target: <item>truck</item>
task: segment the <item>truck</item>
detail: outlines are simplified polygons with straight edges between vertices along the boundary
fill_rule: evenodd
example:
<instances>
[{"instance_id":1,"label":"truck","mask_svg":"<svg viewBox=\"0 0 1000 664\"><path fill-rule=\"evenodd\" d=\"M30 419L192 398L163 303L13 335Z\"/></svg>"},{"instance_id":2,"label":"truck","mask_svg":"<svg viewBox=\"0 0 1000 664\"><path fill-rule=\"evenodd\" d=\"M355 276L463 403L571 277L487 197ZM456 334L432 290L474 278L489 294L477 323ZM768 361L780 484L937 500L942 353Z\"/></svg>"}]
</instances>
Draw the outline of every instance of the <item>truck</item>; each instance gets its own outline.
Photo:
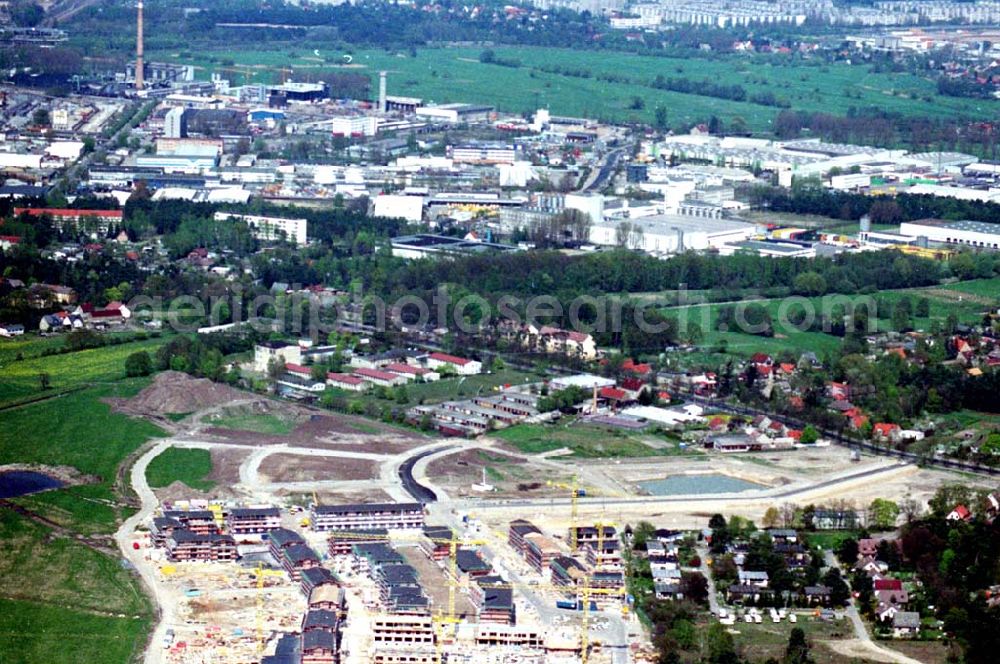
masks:
<instances>
[{"instance_id":1,"label":"truck","mask_svg":"<svg viewBox=\"0 0 1000 664\"><path fill-rule=\"evenodd\" d=\"M582 610L584 606L583 602L579 600L556 600L556 608L568 610ZM589 607L589 611L597 611L598 609L597 602L591 599Z\"/></svg>"}]
</instances>

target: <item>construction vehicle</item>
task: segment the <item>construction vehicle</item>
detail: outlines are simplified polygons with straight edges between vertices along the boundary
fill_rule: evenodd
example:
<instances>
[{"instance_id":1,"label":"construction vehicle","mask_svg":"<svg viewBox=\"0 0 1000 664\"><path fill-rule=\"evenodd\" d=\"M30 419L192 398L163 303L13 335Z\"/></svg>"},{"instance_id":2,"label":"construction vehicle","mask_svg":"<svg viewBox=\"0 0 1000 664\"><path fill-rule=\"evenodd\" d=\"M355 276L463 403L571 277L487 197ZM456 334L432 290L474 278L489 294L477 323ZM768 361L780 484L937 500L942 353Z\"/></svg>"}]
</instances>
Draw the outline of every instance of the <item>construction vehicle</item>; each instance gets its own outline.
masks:
<instances>
[{"instance_id":1,"label":"construction vehicle","mask_svg":"<svg viewBox=\"0 0 1000 664\"><path fill-rule=\"evenodd\" d=\"M256 619L255 632L256 648L258 660L262 657L265 645L264 632L264 590L265 578L269 576L274 577L284 577L284 571L268 569L264 568L263 563L259 562L257 566L253 571L256 577Z\"/></svg>"}]
</instances>

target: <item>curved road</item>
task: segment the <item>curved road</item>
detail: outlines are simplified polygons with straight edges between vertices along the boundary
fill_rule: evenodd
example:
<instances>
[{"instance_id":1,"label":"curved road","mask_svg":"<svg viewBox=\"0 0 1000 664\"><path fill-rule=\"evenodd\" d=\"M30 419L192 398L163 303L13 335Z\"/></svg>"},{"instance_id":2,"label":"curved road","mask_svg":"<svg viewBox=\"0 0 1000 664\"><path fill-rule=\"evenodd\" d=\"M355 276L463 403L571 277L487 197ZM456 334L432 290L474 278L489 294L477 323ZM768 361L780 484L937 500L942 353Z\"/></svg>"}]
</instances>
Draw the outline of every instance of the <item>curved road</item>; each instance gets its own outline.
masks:
<instances>
[{"instance_id":1,"label":"curved road","mask_svg":"<svg viewBox=\"0 0 1000 664\"><path fill-rule=\"evenodd\" d=\"M151 518L159 502L146 480L146 471L150 462L173 444L173 440L167 439L158 443L142 455L131 468L130 475L130 482L141 502L141 508L123 523L116 533L115 538L122 555L133 565L145 584L155 605L158 618L145 651L144 664L161 664L164 650L161 646L168 626L175 622L174 607L170 602L164 601L157 582L155 566L145 559L145 549L136 550L132 548L133 536L137 526Z\"/></svg>"},{"instance_id":2,"label":"curved road","mask_svg":"<svg viewBox=\"0 0 1000 664\"><path fill-rule=\"evenodd\" d=\"M696 502L703 506L711 502L740 503L751 503L795 496L889 472L897 471L916 466L908 463L898 463L890 465L871 468L807 485L800 485L792 488L755 493L664 496L645 496L629 498L580 498L577 503L581 509L591 505L598 505L602 507L615 506L627 507L631 505ZM546 499L518 499L486 501L475 501L476 508L481 510L490 508L507 509L514 506L536 507L569 506L573 502L567 498L548 498Z\"/></svg>"},{"instance_id":3,"label":"curved road","mask_svg":"<svg viewBox=\"0 0 1000 664\"><path fill-rule=\"evenodd\" d=\"M453 445L424 451L408 458L399 466L398 475L404 489L413 496L416 501L427 504L432 503L437 501L437 495L434 491L418 482L413 475L413 469L416 463L425 457L445 451L453 449Z\"/></svg>"}]
</instances>

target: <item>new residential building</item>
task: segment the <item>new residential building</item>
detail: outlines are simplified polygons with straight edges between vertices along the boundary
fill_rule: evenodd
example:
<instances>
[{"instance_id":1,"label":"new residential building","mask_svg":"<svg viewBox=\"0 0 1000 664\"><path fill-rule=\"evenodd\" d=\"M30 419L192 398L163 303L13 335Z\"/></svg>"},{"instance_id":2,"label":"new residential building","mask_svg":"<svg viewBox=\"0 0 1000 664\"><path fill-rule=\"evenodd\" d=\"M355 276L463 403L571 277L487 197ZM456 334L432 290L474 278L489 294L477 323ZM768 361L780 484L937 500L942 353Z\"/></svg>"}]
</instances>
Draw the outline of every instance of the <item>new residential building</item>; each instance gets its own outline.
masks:
<instances>
[{"instance_id":1,"label":"new residential building","mask_svg":"<svg viewBox=\"0 0 1000 664\"><path fill-rule=\"evenodd\" d=\"M380 503L378 504L315 505L311 508L311 523L314 531L422 528L424 524L424 511L421 503Z\"/></svg>"}]
</instances>

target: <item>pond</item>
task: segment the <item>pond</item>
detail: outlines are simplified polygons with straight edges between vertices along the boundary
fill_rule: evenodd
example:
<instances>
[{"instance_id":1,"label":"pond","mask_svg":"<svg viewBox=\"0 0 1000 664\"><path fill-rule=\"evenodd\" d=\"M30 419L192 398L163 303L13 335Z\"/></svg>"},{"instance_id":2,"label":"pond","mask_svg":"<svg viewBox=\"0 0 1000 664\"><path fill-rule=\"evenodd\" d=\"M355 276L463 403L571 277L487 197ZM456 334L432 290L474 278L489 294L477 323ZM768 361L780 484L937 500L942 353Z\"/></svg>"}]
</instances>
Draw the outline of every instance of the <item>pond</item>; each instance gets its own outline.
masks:
<instances>
[{"instance_id":1,"label":"pond","mask_svg":"<svg viewBox=\"0 0 1000 664\"><path fill-rule=\"evenodd\" d=\"M63 486L61 481L43 473L32 471L6 471L0 473L0 499L12 498L33 493L59 488Z\"/></svg>"},{"instance_id":2,"label":"pond","mask_svg":"<svg viewBox=\"0 0 1000 664\"><path fill-rule=\"evenodd\" d=\"M767 488L764 485L718 473L711 474L698 474L669 476L662 479L639 482L639 486L652 495L661 496L709 494L736 493L756 489Z\"/></svg>"}]
</instances>

